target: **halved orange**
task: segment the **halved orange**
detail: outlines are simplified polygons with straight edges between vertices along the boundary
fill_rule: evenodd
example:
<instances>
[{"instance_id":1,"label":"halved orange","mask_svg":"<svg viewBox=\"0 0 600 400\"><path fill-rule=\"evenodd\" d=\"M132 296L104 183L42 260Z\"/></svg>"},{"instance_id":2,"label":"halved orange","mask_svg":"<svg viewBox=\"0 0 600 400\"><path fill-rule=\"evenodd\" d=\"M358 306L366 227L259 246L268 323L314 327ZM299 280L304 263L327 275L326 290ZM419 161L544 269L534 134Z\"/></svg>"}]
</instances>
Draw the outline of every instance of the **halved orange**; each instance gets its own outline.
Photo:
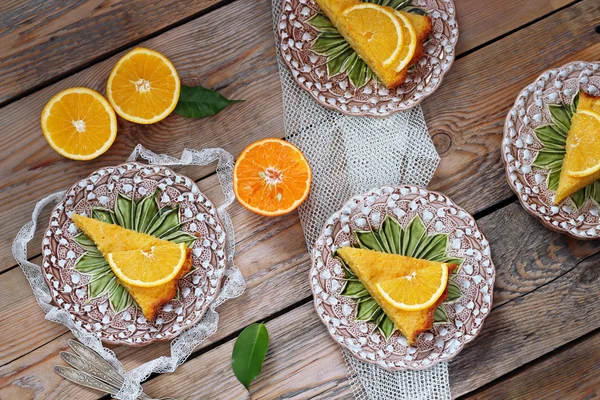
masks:
<instances>
[{"instance_id":1,"label":"halved orange","mask_svg":"<svg viewBox=\"0 0 600 400\"><path fill-rule=\"evenodd\" d=\"M244 207L256 213L267 216L276 216L285 214L294 210L305 200L309 193L312 177L312 171L306 158L298 148L283 140L271 138L256 142L247 147L238 158L233 173L233 181L236 198Z\"/></svg>"},{"instance_id":2,"label":"halved orange","mask_svg":"<svg viewBox=\"0 0 600 400\"><path fill-rule=\"evenodd\" d=\"M382 296L397 308L408 311L416 311L426 309L434 305L444 292L448 282L448 264L437 263L424 268L416 270L406 275L381 282L376 285L380 295Z\"/></svg>"},{"instance_id":3,"label":"halved orange","mask_svg":"<svg viewBox=\"0 0 600 400\"><path fill-rule=\"evenodd\" d=\"M106 99L99 93L91 89L83 87L76 87L64 90L54 96L46 105L41 114L41 127L45 137L52 148L60 154L68 158L76 160L87 160L94 159L108 150L115 140L117 131L117 125L115 113Z\"/></svg>"},{"instance_id":4,"label":"halved orange","mask_svg":"<svg viewBox=\"0 0 600 400\"><path fill-rule=\"evenodd\" d=\"M136 48L123 56L117 63L110 74L107 84L107 97L116 112L123 118L129 121L141 124L151 124L163 120L173 111L177 104L180 93L180 80L174 65L162 54L154 50L143 48Z\"/></svg>"},{"instance_id":5,"label":"halved orange","mask_svg":"<svg viewBox=\"0 0 600 400\"><path fill-rule=\"evenodd\" d=\"M165 245L153 246L147 252L141 249L135 250L118 251L108 254L107 261L115 274L120 280L130 285L138 287L154 287L162 285L171 281L178 276L187 259L187 246L183 243L178 244L170 243Z\"/></svg>"}]
</instances>

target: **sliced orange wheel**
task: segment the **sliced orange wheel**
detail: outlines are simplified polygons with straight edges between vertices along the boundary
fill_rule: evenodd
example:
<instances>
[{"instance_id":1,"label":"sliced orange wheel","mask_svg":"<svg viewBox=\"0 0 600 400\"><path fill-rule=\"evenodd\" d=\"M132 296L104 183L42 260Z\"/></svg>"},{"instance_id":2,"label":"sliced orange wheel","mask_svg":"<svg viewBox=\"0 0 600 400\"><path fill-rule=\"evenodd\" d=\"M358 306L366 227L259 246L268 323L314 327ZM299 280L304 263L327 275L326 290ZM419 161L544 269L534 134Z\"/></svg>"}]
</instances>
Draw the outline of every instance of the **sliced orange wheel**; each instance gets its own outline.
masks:
<instances>
[{"instance_id":1,"label":"sliced orange wheel","mask_svg":"<svg viewBox=\"0 0 600 400\"><path fill-rule=\"evenodd\" d=\"M121 281L133 286L140 287L156 287L167 283L175 279L186 262L187 258L187 246L183 243L178 244L170 243L165 245L153 246L147 251L141 250L130 250L113 252L108 254L107 260L111 268L115 274Z\"/></svg>"},{"instance_id":2,"label":"sliced orange wheel","mask_svg":"<svg viewBox=\"0 0 600 400\"><path fill-rule=\"evenodd\" d=\"M106 99L100 94L92 89L81 87L67 89L55 95L45 106L41 115L41 125L45 138L53 149L65 157L76 160L87 160L94 159L108 150L115 140L117 131L117 125L115 113Z\"/></svg>"},{"instance_id":3,"label":"sliced orange wheel","mask_svg":"<svg viewBox=\"0 0 600 400\"><path fill-rule=\"evenodd\" d=\"M117 63L110 74L107 84L107 97L116 112L123 118L129 121L141 124L152 124L164 119L173 111L177 104L180 93L180 80L174 65L163 55L156 51L144 48L136 48L123 56Z\"/></svg>"},{"instance_id":4,"label":"sliced orange wheel","mask_svg":"<svg viewBox=\"0 0 600 400\"><path fill-rule=\"evenodd\" d=\"M397 58L403 46L403 29L399 19L395 16L392 8L369 3L360 3L344 10L343 14L349 26L354 33L354 41L362 47L370 52L372 58L380 62L385 66L391 65Z\"/></svg>"},{"instance_id":5,"label":"sliced orange wheel","mask_svg":"<svg viewBox=\"0 0 600 400\"><path fill-rule=\"evenodd\" d=\"M407 68L415 53L417 44L417 35L412 23L409 18L399 11L395 11L395 14L402 23L404 41L404 45L398 55L398 59L395 65L395 71L399 72Z\"/></svg>"},{"instance_id":6,"label":"sliced orange wheel","mask_svg":"<svg viewBox=\"0 0 600 400\"><path fill-rule=\"evenodd\" d=\"M235 165L233 176L234 189L237 200L246 208L256 213L267 216L276 216L288 213L297 208L306 198L310 190L312 172L308 161L299 149L291 144L280 139L265 139L249 145L240 155Z\"/></svg>"},{"instance_id":7,"label":"sliced orange wheel","mask_svg":"<svg viewBox=\"0 0 600 400\"><path fill-rule=\"evenodd\" d=\"M426 309L434 305L444 292L446 288L448 280L448 265L438 263L427 267L413 271L407 275L383 281L376 285L380 295L382 296L396 308L408 311L416 311Z\"/></svg>"}]
</instances>

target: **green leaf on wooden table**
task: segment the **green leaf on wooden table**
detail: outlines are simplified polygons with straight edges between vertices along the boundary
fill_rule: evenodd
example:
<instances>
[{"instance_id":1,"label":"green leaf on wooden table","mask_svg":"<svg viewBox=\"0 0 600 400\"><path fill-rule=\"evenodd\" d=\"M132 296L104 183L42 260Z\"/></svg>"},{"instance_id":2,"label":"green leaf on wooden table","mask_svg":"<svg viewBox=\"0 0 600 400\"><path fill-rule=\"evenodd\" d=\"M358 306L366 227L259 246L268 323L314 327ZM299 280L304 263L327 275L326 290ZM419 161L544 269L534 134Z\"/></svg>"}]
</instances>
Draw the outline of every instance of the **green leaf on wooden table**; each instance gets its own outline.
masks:
<instances>
[{"instance_id":1,"label":"green leaf on wooden table","mask_svg":"<svg viewBox=\"0 0 600 400\"><path fill-rule=\"evenodd\" d=\"M532 164L536 168L547 170L547 174L546 183L549 190L556 191L558 187L564 159L566 154L566 143L567 137L571 124L571 120L576 111L579 100L579 91L573 98L570 104L552 104L547 106L552 119L552 123L535 128L534 132L542 147L538 152ZM598 182L594 182L572 195L570 197L577 209L581 208L588 200L592 200L600 204L600 187Z\"/></svg>"},{"instance_id":2,"label":"green leaf on wooden table","mask_svg":"<svg viewBox=\"0 0 600 400\"><path fill-rule=\"evenodd\" d=\"M177 105L174 111L181 116L189 118L202 118L216 114L231 104L239 102L243 102L243 100L230 100L226 98L219 93L215 91L199 86L192 87L181 85L180 97Z\"/></svg>"},{"instance_id":3,"label":"green leaf on wooden table","mask_svg":"<svg viewBox=\"0 0 600 400\"><path fill-rule=\"evenodd\" d=\"M421 218L417 215L404 229L394 217L386 216L379 229L375 229L371 231L356 231L355 236L360 248L415 257L418 258L459 265L453 272L448 285L448 303L458 300L463 295L459 287L452 281L452 277L458 272L464 260L449 254L449 245L448 234L441 234L427 235L427 230ZM395 331L394 324L379 306L349 267L340 257L333 255L341 264L345 272L345 278L340 295L356 300L355 320L373 322L387 340ZM436 323L448 323L449 319L440 304L435 313Z\"/></svg>"},{"instance_id":4,"label":"green leaf on wooden table","mask_svg":"<svg viewBox=\"0 0 600 400\"><path fill-rule=\"evenodd\" d=\"M356 53L346 41L329 19L323 13L319 13L305 21L319 33L312 45L312 51L327 58L327 73L329 77L335 76L341 73L346 73L351 84L356 88L360 88L365 85L372 79L378 79L372 71ZM362 0L371 3L392 7L398 10L401 10L422 15L427 15L426 11L420 8L410 5L411 0Z\"/></svg>"},{"instance_id":5,"label":"green leaf on wooden table","mask_svg":"<svg viewBox=\"0 0 600 400\"><path fill-rule=\"evenodd\" d=\"M244 386L248 391L252 381L261 373L262 367L267 351L269 343L269 336L266 326L262 323L254 323L243 330L235 342L232 354L232 368L234 373L237 378Z\"/></svg>"}]
</instances>

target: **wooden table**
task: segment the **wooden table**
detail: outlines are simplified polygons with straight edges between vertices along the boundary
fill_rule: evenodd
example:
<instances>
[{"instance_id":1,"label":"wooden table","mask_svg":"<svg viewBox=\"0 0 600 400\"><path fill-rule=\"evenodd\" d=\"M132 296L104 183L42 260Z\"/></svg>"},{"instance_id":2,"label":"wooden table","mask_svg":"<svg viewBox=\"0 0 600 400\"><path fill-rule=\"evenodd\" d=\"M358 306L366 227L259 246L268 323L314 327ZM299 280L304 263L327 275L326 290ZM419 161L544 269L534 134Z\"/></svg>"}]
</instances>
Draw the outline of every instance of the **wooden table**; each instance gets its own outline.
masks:
<instances>
[{"instance_id":1,"label":"wooden table","mask_svg":"<svg viewBox=\"0 0 600 400\"><path fill-rule=\"evenodd\" d=\"M222 147L236 155L248 144L264 137L283 137L281 88L275 57L269 0L116 1L4 0L0 6L0 317L0 399L96 399L100 393L67 383L52 372L51 365L62 364L58 354L72 335L61 325L46 321L10 251L11 242L41 196L65 189L97 168L123 162L138 142L157 152L179 155L184 148ZM484 399L590 399L600 397L600 243L580 242L549 231L523 210L506 183L499 150L505 117L518 92L544 70L575 60L598 60L600 52L600 5L598 0L494 0L455 0L461 32L456 61L439 90L422 104L431 135L442 158L430 188L444 192L477 217L479 225L490 240L497 272L494 307L479 337L450 362L451 389L455 397ZM219 331L201 346L176 373L150 378L143 388L155 397L171 395L181 399L239 399L249 397L232 373L229 363L234 339L246 325L265 320L272 340L262 374L252 386L252 399L352 398L341 353L314 313L308 280L309 258L296 212L274 220L254 215L234 203L231 213L236 230L237 262L248 283L246 294L221 306ZM87 86L103 92L109 71L124 52L140 44L161 51L173 61L185 85L204 84L232 98L247 100L214 117L195 121L174 115L152 126L135 125L119 119L119 135L112 149L92 162L75 162L57 155L44 140L38 121L42 106L58 91L71 86ZM115 351L128 369L169 351L168 344L158 344L140 349L116 347ZM219 191L216 177L209 168L189 167L180 171L196 180L201 190L218 203ZM40 262L40 231L30 247L30 259Z\"/></svg>"}]
</instances>

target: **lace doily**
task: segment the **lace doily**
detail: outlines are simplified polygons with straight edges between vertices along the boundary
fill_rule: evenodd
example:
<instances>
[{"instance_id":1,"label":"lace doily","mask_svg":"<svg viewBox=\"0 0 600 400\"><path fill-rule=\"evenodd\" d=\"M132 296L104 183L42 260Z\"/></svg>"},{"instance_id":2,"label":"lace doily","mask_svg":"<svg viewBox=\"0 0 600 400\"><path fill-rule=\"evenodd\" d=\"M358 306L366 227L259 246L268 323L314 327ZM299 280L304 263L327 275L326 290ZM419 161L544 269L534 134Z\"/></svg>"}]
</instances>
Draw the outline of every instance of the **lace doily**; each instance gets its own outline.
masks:
<instances>
[{"instance_id":1,"label":"lace doily","mask_svg":"<svg viewBox=\"0 0 600 400\"><path fill-rule=\"evenodd\" d=\"M135 400L142 391L141 383L153 373L161 373L172 372L187 359L194 350L217 330L219 316L215 309L226 300L237 297L245 291L245 282L243 276L233 261L235 250L233 226L226 209L234 200L232 177L234 162L233 156L222 149L184 150L181 159L153 153L139 144L128 159L131 163L140 157L152 165L178 166L185 165L206 165L218 161L216 172L225 198L224 203L217 208L217 213L224 227L226 235L225 245L226 267L224 274L224 282L217 296L199 322L183 332L171 342L171 355L152 360L130 371L126 371L114 353L103 346L97 335L77 325L68 311L53 305L50 289L45 283L40 266L27 260L27 245L32 239L36 230L39 215L45 207L56 203L64 197L66 192L59 192L48 196L38 202L33 212L31 221L22 227L13 243L12 249L13 255L22 269L28 280L38 303L46 314L46 319L65 325L79 341L95 350L101 355L123 375L125 382L116 397L125 400Z\"/></svg>"}]
</instances>

